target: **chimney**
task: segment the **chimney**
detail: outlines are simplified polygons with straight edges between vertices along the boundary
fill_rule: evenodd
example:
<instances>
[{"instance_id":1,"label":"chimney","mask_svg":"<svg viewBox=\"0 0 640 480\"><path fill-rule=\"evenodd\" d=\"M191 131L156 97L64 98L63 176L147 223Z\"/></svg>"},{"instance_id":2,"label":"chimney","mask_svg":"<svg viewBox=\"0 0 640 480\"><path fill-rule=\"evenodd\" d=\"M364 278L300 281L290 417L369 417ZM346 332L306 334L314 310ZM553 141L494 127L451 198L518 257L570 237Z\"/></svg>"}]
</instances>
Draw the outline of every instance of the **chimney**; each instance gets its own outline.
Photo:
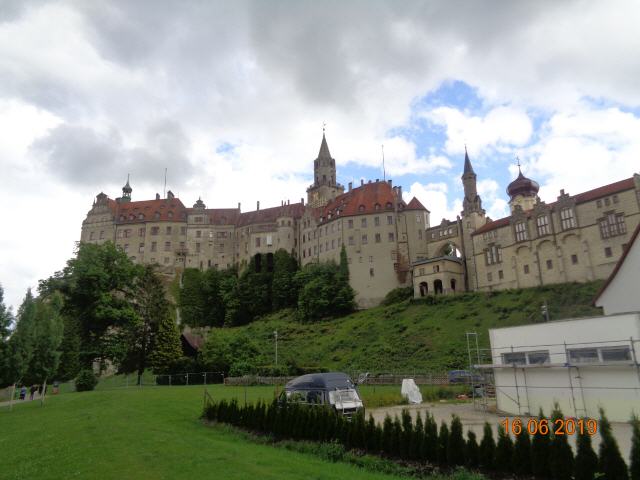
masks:
<instances>
[{"instance_id":1,"label":"chimney","mask_svg":"<svg viewBox=\"0 0 640 480\"><path fill-rule=\"evenodd\" d=\"M260 201L257 201L257 210L260 210Z\"/></svg>"},{"instance_id":2,"label":"chimney","mask_svg":"<svg viewBox=\"0 0 640 480\"><path fill-rule=\"evenodd\" d=\"M560 193L561 196L565 195L565 191L566 190L562 189L561 188Z\"/></svg>"},{"instance_id":3,"label":"chimney","mask_svg":"<svg viewBox=\"0 0 640 480\"><path fill-rule=\"evenodd\" d=\"M300 202L304 207L304 197L301 197L301 202Z\"/></svg>"},{"instance_id":4,"label":"chimney","mask_svg":"<svg viewBox=\"0 0 640 480\"><path fill-rule=\"evenodd\" d=\"M238 202L238 206L237 208L240 213L241 210L241 204L242 203Z\"/></svg>"},{"instance_id":5,"label":"chimney","mask_svg":"<svg viewBox=\"0 0 640 480\"><path fill-rule=\"evenodd\" d=\"M281 206L285 205L284 204L284 202L282 199L281 201Z\"/></svg>"},{"instance_id":6,"label":"chimney","mask_svg":"<svg viewBox=\"0 0 640 480\"><path fill-rule=\"evenodd\" d=\"M171 190L167 191L167 198L171 200L171 198L172 200L175 196Z\"/></svg>"},{"instance_id":7,"label":"chimney","mask_svg":"<svg viewBox=\"0 0 640 480\"><path fill-rule=\"evenodd\" d=\"M377 184L379 181L378 177L375 181Z\"/></svg>"},{"instance_id":8,"label":"chimney","mask_svg":"<svg viewBox=\"0 0 640 480\"><path fill-rule=\"evenodd\" d=\"M348 191L350 192L352 189L352 182L349 182L348 185Z\"/></svg>"},{"instance_id":9,"label":"chimney","mask_svg":"<svg viewBox=\"0 0 640 480\"><path fill-rule=\"evenodd\" d=\"M160 196L159 193L156 193L155 199L158 200L160 200Z\"/></svg>"},{"instance_id":10,"label":"chimney","mask_svg":"<svg viewBox=\"0 0 640 480\"><path fill-rule=\"evenodd\" d=\"M289 198L287 201L287 205L290 205L290 201Z\"/></svg>"},{"instance_id":11,"label":"chimney","mask_svg":"<svg viewBox=\"0 0 640 480\"><path fill-rule=\"evenodd\" d=\"M361 179L361 186L365 185L364 184L364 179Z\"/></svg>"},{"instance_id":12,"label":"chimney","mask_svg":"<svg viewBox=\"0 0 640 480\"><path fill-rule=\"evenodd\" d=\"M398 200L401 201L402 201L402 186L397 186L398 196Z\"/></svg>"},{"instance_id":13,"label":"chimney","mask_svg":"<svg viewBox=\"0 0 640 480\"><path fill-rule=\"evenodd\" d=\"M392 181L391 179L389 180L388 181L389 186L393 187L391 186L393 186Z\"/></svg>"}]
</instances>

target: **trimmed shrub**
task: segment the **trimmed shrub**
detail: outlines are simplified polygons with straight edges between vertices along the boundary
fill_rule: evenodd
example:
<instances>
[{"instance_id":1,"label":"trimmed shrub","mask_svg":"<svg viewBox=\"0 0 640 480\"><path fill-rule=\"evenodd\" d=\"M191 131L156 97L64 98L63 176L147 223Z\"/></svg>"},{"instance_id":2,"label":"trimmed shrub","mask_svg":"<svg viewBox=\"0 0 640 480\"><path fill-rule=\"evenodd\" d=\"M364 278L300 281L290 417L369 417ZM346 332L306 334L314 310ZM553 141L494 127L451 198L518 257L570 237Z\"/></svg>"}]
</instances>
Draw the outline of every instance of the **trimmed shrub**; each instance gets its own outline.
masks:
<instances>
[{"instance_id":1,"label":"trimmed shrub","mask_svg":"<svg viewBox=\"0 0 640 480\"><path fill-rule=\"evenodd\" d=\"M543 421L547 421L541 408L538 417L538 425L539 427L532 439L531 452L531 462L532 472L534 476L544 478L550 477L549 462L549 455L550 439L548 433L543 433L542 429Z\"/></svg>"},{"instance_id":2,"label":"trimmed shrub","mask_svg":"<svg viewBox=\"0 0 640 480\"><path fill-rule=\"evenodd\" d=\"M466 443L465 454L465 458L467 467L472 468L477 468L479 463L479 447L477 441L475 432L469 430L467 434L468 439Z\"/></svg>"},{"instance_id":3,"label":"trimmed shrub","mask_svg":"<svg viewBox=\"0 0 640 480\"><path fill-rule=\"evenodd\" d=\"M447 454L449 439L449 430L447 424L442 420L440 427L440 432L438 437L437 452L437 458L438 462L442 465L448 465L448 459Z\"/></svg>"},{"instance_id":4,"label":"trimmed shrub","mask_svg":"<svg viewBox=\"0 0 640 480\"><path fill-rule=\"evenodd\" d=\"M424 426L420 412L418 410L414 429L411 443L411 447L410 458L414 460L422 460L421 455L423 450L424 434Z\"/></svg>"},{"instance_id":5,"label":"trimmed shrub","mask_svg":"<svg viewBox=\"0 0 640 480\"><path fill-rule=\"evenodd\" d=\"M498 439L495 451L495 461L494 466L497 471L504 472L510 472L512 469L512 461L514 449L512 439L501 424L498 429Z\"/></svg>"},{"instance_id":6,"label":"trimmed shrub","mask_svg":"<svg viewBox=\"0 0 640 480\"><path fill-rule=\"evenodd\" d=\"M83 391L92 391L98 383L98 379L95 375L92 370L86 369L85 370L81 370L75 380L76 391L80 392Z\"/></svg>"},{"instance_id":7,"label":"trimmed shrub","mask_svg":"<svg viewBox=\"0 0 640 480\"><path fill-rule=\"evenodd\" d=\"M601 442L599 448L599 472L603 474L606 480L628 480L628 476L627 467L620 453L618 445L612 433L610 424L602 408L600 410L600 430Z\"/></svg>"},{"instance_id":8,"label":"trimmed shrub","mask_svg":"<svg viewBox=\"0 0 640 480\"><path fill-rule=\"evenodd\" d=\"M438 428L433 416L428 412L425 413L425 428L424 440L422 446L421 458L433 462L437 462L438 436Z\"/></svg>"},{"instance_id":9,"label":"trimmed shrub","mask_svg":"<svg viewBox=\"0 0 640 480\"><path fill-rule=\"evenodd\" d=\"M496 447L491 426L488 422L485 422L483 433L483 437L480 446L480 450L479 463L481 467L487 470L492 470L494 467L494 459Z\"/></svg>"},{"instance_id":10,"label":"trimmed shrub","mask_svg":"<svg viewBox=\"0 0 640 480\"><path fill-rule=\"evenodd\" d=\"M522 432L517 436L514 444L513 465L513 470L515 474L522 476L531 474L531 443L530 436L526 428L523 428Z\"/></svg>"},{"instance_id":11,"label":"trimmed shrub","mask_svg":"<svg viewBox=\"0 0 640 480\"><path fill-rule=\"evenodd\" d=\"M575 459L574 472L574 476L575 480L594 480L598 467L598 458L592 447L591 436L585 431L581 433L578 428L576 441L577 451Z\"/></svg>"},{"instance_id":12,"label":"trimmed shrub","mask_svg":"<svg viewBox=\"0 0 640 480\"><path fill-rule=\"evenodd\" d=\"M447 457L449 465L454 466L463 466L465 463L465 442L463 436L463 428L459 417L454 414L451 423L451 428L447 448Z\"/></svg>"},{"instance_id":13,"label":"trimmed shrub","mask_svg":"<svg viewBox=\"0 0 640 480\"><path fill-rule=\"evenodd\" d=\"M630 456L630 480L640 480L640 419L634 414L631 421L632 425L632 442Z\"/></svg>"},{"instance_id":14,"label":"trimmed shrub","mask_svg":"<svg viewBox=\"0 0 640 480\"><path fill-rule=\"evenodd\" d=\"M564 431L560 434L554 433L551 438L550 445L550 449L549 464L552 478L556 480L570 480L573 473L573 453L568 443L567 435ZM556 403L552 415L551 424L556 431L565 423L555 423L563 421L563 414Z\"/></svg>"},{"instance_id":15,"label":"trimmed shrub","mask_svg":"<svg viewBox=\"0 0 640 480\"><path fill-rule=\"evenodd\" d=\"M404 459L408 459L411 457L411 453L413 436L413 424L411 416L407 409L403 409L401 414L402 422L402 431L400 445L400 457Z\"/></svg>"}]
</instances>

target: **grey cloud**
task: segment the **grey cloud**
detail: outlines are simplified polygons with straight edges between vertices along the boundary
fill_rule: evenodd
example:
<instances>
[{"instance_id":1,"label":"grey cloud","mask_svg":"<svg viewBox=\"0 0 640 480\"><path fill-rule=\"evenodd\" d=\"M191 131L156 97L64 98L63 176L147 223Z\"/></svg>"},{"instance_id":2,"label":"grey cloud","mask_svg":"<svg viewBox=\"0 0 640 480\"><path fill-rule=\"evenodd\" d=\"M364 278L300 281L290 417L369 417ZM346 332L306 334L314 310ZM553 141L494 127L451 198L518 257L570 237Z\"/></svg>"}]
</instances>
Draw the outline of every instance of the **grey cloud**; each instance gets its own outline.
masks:
<instances>
[{"instance_id":1,"label":"grey cloud","mask_svg":"<svg viewBox=\"0 0 640 480\"><path fill-rule=\"evenodd\" d=\"M36 140L31 147L44 168L63 181L71 185L93 185L111 180L118 181L130 173L139 184L157 184L166 167L172 172L172 183L177 187L181 187L194 174L194 169L188 157L190 143L181 126L173 121L162 121L151 126L147 131L144 145L127 148L124 144L120 133L113 128L108 134L99 133L87 127L64 124L53 129L45 136Z\"/></svg>"}]
</instances>

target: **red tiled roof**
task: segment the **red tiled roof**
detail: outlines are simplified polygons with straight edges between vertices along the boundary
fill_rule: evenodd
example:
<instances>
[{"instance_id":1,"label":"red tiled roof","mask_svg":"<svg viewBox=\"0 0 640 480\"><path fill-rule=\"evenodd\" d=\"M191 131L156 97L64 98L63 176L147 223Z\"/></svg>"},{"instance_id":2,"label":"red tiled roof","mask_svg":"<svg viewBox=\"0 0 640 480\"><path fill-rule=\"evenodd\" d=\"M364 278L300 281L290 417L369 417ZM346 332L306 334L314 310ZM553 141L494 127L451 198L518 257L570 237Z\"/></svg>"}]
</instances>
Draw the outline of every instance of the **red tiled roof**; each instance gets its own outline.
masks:
<instances>
[{"instance_id":1,"label":"red tiled roof","mask_svg":"<svg viewBox=\"0 0 640 480\"><path fill-rule=\"evenodd\" d=\"M315 210L314 214L317 218L321 217L325 219L338 215L345 216L374 213L380 211L393 211L397 193L389 183L384 181L380 181L365 184L350 191L338 196L324 207ZM400 201L400 207L401 209L406 207L405 201Z\"/></svg>"},{"instance_id":2,"label":"red tiled roof","mask_svg":"<svg viewBox=\"0 0 640 480\"><path fill-rule=\"evenodd\" d=\"M637 239L639 235L640 231L640 224L638 224L630 240L627 244L620 258L616 264L612 272L604 284L598 292L592 302L594 306L600 297L605 291L609 285L613 280L617 274L625 260L634 243Z\"/></svg>"},{"instance_id":3,"label":"red tiled roof","mask_svg":"<svg viewBox=\"0 0 640 480\"><path fill-rule=\"evenodd\" d=\"M410 202L408 204L406 208L408 210L424 210L428 211L415 196L414 196Z\"/></svg>"},{"instance_id":4,"label":"red tiled roof","mask_svg":"<svg viewBox=\"0 0 640 480\"><path fill-rule=\"evenodd\" d=\"M304 210L304 205L301 203L296 203L248 212L239 214L236 225L240 227L252 224L269 223L274 223L280 217L289 217L298 218L302 217Z\"/></svg>"},{"instance_id":5,"label":"red tiled roof","mask_svg":"<svg viewBox=\"0 0 640 480\"><path fill-rule=\"evenodd\" d=\"M172 198L170 199L165 199L125 202L121 203L116 203L116 223L134 223L140 221L139 215L142 214L145 221L182 221L186 220L186 209L182 203L178 198Z\"/></svg>"},{"instance_id":6,"label":"red tiled roof","mask_svg":"<svg viewBox=\"0 0 640 480\"><path fill-rule=\"evenodd\" d=\"M593 189L573 196L577 204L584 203L619 192L636 188L635 187L634 180L633 177L626 179ZM511 217L506 217L490 222L475 230L472 235L476 235L502 227L509 225ZM553 202L547 205L552 208L556 207L557 202ZM528 218L531 214L531 210L525 212Z\"/></svg>"}]
</instances>

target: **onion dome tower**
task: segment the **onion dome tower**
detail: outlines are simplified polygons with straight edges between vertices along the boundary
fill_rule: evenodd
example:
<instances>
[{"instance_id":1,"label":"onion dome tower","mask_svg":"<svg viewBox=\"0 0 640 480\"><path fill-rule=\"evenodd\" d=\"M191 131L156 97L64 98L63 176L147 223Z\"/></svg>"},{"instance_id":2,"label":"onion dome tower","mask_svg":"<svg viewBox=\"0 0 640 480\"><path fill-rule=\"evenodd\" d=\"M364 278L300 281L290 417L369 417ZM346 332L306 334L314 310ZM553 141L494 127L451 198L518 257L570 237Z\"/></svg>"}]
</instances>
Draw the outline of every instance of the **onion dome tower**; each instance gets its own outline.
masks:
<instances>
[{"instance_id":1,"label":"onion dome tower","mask_svg":"<svg viewBox=\"0 0 640 480\"><path fill-rule=\"evenodd\" d=\"M518 158L519 176L507 186L507 193L510 198L510 203L509 201L512 213L516 206L520 206L523 210L530 210L534 206L538 199L537 195L540 187L538 183L533 180L526 177L522 174L520 163Z\"/></svg>"}]
</instances>

